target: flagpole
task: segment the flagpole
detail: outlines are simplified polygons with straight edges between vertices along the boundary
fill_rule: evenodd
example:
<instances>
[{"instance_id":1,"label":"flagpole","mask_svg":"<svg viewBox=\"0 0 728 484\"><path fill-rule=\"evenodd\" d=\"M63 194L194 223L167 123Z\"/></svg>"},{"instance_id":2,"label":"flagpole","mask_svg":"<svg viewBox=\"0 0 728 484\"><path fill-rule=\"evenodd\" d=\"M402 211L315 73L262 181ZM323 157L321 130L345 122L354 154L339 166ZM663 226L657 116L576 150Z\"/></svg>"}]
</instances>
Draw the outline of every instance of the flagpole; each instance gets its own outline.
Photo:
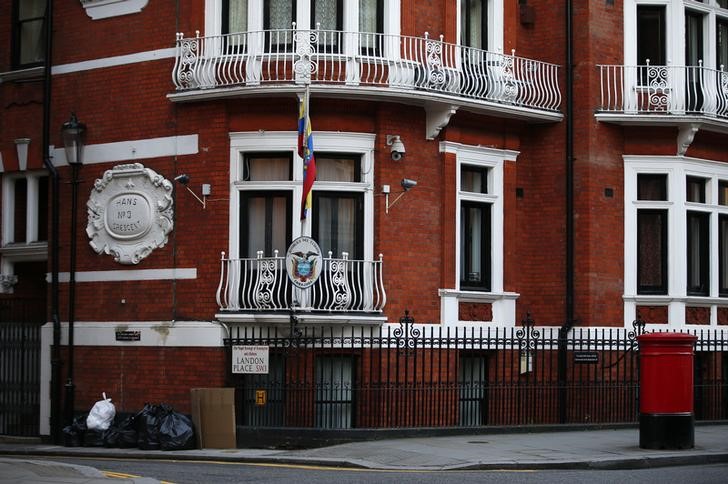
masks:
<instances>
[{"instance_id":1,"label":"flagpole","mask_svg":"<svg viewBox=\"0 0 728 484\"><path fill-rule=\"evenodd\" d=\"M310 96L310 83L305 84L304 99L304 147L308 147L308 139L309 135L308 131L310 124L309 102ZM301 235L310 235L309 224L310 215L301 221ZM303 193L306 180L305 179L305 170L304 172L304 176L302 180L302 193ZM306 153L306 148L304 148L304 154ZM306 162L304 155L304 163Z\"/></svg>"}]
</instances>

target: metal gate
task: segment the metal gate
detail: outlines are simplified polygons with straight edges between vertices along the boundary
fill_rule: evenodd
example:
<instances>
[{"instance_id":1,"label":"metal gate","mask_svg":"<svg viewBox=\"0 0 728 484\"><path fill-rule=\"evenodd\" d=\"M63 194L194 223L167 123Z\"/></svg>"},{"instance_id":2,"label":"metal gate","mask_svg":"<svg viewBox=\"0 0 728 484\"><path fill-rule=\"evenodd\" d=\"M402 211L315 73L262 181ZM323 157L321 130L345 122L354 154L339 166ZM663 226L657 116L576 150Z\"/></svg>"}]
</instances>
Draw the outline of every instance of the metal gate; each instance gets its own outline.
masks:
<instances>
[{"instance_id":1,"label":"metal gate","mask_svg":"<svg viewBox=\"0 0 728 484\"><path fill-rule=\"evenodd\" d=\"M40 338L41 326L45 323L45 300L12 298L14 299L0 299L0 435L23 436L37 436L39 432L40 353Z\"/></svg>"}]
</instances>

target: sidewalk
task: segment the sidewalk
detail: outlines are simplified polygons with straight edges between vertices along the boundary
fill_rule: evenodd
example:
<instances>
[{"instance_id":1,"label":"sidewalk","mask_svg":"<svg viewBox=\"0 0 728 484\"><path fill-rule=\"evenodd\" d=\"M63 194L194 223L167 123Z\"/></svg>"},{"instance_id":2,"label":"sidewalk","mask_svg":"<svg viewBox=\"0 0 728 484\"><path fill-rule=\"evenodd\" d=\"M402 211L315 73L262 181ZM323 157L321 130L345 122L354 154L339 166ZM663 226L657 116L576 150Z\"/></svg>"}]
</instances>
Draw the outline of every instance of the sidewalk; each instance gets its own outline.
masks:
<instances>
[{"instance_id":1,"label":"sidewalk","mask_svg":"<svg viewBox=\"0 0 728 484\"><path fill-rule=\"evenodd\" d=\"M181 451L144 451L137 449L77 448L33 443L0 443L0 456L16 456L31 459L35 456L83 456L145 459L206 460L335 466L396 470L430 470L434 471L476 469L623 469L695 464L728 463L728 425L701 425L695 427L695 449L672 451L646 450L639 448L639 432L637 428L533 433L487 434L381 440L350 443L314 449L293 450L243 449L208 449ZM98 476L93 480L57 480L52 482L110 482ZM0 483L5 476L7 459L0 459Z\"/></svg>"}]
</instances>

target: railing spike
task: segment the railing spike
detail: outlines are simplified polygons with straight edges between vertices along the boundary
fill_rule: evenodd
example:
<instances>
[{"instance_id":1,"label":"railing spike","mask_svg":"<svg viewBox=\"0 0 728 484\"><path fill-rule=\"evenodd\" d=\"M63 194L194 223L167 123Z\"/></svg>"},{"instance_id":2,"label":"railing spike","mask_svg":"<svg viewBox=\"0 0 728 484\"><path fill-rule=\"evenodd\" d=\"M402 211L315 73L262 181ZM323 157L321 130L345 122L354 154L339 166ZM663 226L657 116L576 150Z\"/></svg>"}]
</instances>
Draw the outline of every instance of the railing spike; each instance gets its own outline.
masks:
<instances>
[{"instance_id":1,"label":"railing spike","mask_svg":"<svg viewBox=\"0 0 728 484\"><path fill-rule=\"evenodd\" d=\"M194 31L196 32L196 38L199 38L200 36L200 31L198 30Z\"/></svg>"},{"instance_id":2,"label":"railing spike","mask_svg":"<svg viewBox=\"0 0 728 484\"><path fill-rule=\"evenodd\" d=\"M225 251L221 251L221 260L224 260L225 258Z\"/></svg>"}]
</instances>

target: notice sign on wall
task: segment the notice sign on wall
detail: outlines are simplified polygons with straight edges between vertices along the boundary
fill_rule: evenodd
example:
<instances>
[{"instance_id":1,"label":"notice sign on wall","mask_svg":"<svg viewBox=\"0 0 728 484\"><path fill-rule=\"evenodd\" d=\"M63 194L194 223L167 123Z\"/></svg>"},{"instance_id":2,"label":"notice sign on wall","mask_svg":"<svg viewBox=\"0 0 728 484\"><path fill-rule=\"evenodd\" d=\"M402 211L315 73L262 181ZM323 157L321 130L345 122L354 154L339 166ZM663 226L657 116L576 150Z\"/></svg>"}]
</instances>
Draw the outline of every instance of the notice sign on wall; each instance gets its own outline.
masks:
<instances>
[{"instance_id":1,"label":"notice sign on wall","mask_svg":"<svg viewBox=\"0 0 728 484\"><path fill-rule=\"evenodd\" d=\"M269 346L238 345L232 346L232 373L237 374L267 374L269 371Z\"/></svg>"}]
</instances>

